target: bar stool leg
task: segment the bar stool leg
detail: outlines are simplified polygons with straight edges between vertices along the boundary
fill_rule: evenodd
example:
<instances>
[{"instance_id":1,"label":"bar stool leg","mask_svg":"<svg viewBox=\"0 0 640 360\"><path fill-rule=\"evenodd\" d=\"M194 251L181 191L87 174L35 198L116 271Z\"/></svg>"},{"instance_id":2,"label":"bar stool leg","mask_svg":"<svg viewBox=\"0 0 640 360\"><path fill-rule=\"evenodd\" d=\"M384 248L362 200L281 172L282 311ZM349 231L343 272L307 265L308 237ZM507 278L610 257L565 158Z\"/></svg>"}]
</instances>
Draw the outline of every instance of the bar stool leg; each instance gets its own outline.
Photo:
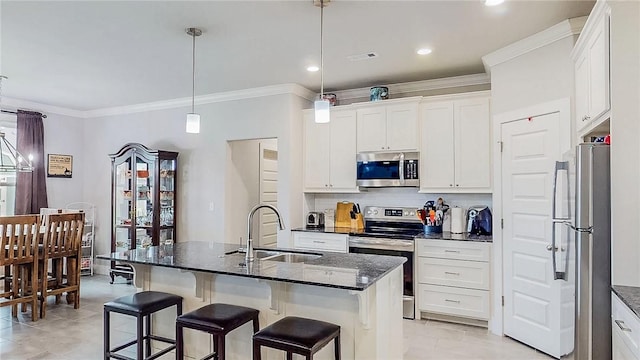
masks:
<instances>
[{"instance_id":1,"label":"bar stool leg","mask_svg":"<svg viewBox=\"0 0 640 360\"><path fill-rule=\"evenodd\" d=\"M293 360L293 354L291 352L287 351L286 358L288 360Z\"/></svg>"},{"instance_id":2,"label":"bar stool leg","mask_svg":"<svg viewBox=\"0 0 640 360\"><path fill-rule=\"evenodd\" d=\"M225 336L218 336L218 351L216 351L216 360L225 360Z\"/></svg>"},{"instance_id":3,"label":"bar stool leg","mask_svg":"<svg viewBox=\"0 0 640 360\"><path fill-rule=\"evenodd\" d=\"M261 360L261 348L260 344L259 344L254 341L253 344L253 360Z\"/></svg>"},{"instance_id":4,"label":"bar stool leg","mask_svg":"<svg viewBox=\"0 0 640 360\"><path fill-rule=\"evenodd\" d=\"M104 314L103 319L104 323L103 326L103 330L104 336L103 334L104 350L104 360L108 360L110 358L109 354L110 350L110 313L108 310L104 310Z\"/></svg>"},{"instance_id":5,"label":"bar stool leg","mask_svg":"<svg viewBox=\"0 0 640 360\"><path fill-rule=\"evenodd\" d=\"M139 360L144 359L144 355L143 351L144 347L143 334L143 316L137 316L137 341L136 345L137 351L137 359Z\"/></svg>"},{"instance_id":6,"label":"bar stool leg","mask_svg":"<svg viewBox=\"0 0 640 360\"><path fill-rule=\"evenodd\" d=\"M339 360L341 359L340 348L340 333L338 333L338 336L334 339L335 351L335 360Z\"/></svg>"},{"instance_id":7,"label":"bar stool leg","mask_svg":"<svg viewBox=\"0 0 640 360\"><path fill-rule=\"evenodd\" d=\"M176 323L176 360L183 360L183 327L178 323Z\"/></svg>"},{"instance_id":8,"label":"bar stool leg","mask_svg":"<svg viewBox=\"0 0 640 360\"><path fill-rule=\"evenodd\" d=\"M146 357L152 356L151 355L151 341L150 337L151 331L151 314L150 314L145 317L146 330L145 343L145 347Z\"/></svg>"}]
</instances>

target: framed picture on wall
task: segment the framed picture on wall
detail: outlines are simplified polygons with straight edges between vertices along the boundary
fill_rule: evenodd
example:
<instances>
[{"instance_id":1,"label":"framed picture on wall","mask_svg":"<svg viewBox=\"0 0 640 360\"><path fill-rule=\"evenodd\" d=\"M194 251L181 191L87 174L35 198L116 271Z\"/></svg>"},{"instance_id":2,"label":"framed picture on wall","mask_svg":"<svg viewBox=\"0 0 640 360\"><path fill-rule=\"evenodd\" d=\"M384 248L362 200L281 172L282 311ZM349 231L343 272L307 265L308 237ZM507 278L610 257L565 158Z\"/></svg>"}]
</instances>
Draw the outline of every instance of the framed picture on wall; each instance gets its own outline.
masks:
<instances>
[{"instance_id":1,"label":"framed picture on wall","mask_svg":"<svg viewBox=\"0 0 640 360\"><path fill-rule=\"evenodd\" d=\"M71 178L73 169L72 168L72 163L73 159L72 155L52 154L48 154L47 163L47 177Z\"/></svg>"}]
</instances>

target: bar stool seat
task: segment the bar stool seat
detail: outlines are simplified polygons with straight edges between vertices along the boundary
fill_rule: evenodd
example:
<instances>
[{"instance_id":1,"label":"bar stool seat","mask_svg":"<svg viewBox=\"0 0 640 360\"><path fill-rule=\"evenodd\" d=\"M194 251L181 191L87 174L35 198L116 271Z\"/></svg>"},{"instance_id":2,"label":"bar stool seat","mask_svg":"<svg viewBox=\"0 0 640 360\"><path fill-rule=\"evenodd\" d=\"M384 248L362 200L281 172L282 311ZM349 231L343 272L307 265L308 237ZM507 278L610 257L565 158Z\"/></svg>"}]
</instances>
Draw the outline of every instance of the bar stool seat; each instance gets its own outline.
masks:
<instances>
[{"instance_id":1,"label":"bar stool seat","mask_svg":"<svg viewBox=\"0 0 640 360\"><path fill-rule=\"evenodd\" d=\"M179 316L176 320L176 336L177 342L176 355L176 359L182 359L184 354L183 333L183 328L188 328L207 332L213 336L214 344L214 352L204 357L203 359L210 359L225 360L225 335L248 322L252 320L254 333L259 330L258 310L246 307L219 303L215 303L200 308L191 312Z\"/></svg>"},{"instance_id":2,"label":"bar stool seat","mask_svg":"<svg viewBox=\"0 0 640 360\"><path fill-rule=\"evenodd\" d=\"M288 360L292 360L292 353L304 355L308 360L313 359L313 355L321 349L332 340L334 340L335 350L335 359L340 360L340 326L331 323L315 320L290 316L292 317L286 317L268 326L253 335L253 360L261 360L260 346L264 346L286 351Z\"/></svg>"},{"instance_id":3,"label":"bar stool seat","mask_svg":"<svg viewBox=\"0 0 640 360\"><path fill-rule=\"evenodd\" d=\"M176 306L178 316L182 315L182 297L175 295L162 292L150 291L145 291L130 295L121 297L104 304L104 359L114 358L119 359L131 359L131 358L115 353L134 344L137 344L137 360L143 359L150 360L163 355L176 348L176 341L171 339L151 334L151 315L156 312L172 306ZM114 312L126 315L135 316L137 320L137 337L132 341L114 348L110 348L110 312ZM151 355L151 340L161 341L171 345L155 354ZM146 325L146 331L143 335L143 326ZM146 357L144 357L143 346L146 353Z\"/></svg>"}]
</instances>

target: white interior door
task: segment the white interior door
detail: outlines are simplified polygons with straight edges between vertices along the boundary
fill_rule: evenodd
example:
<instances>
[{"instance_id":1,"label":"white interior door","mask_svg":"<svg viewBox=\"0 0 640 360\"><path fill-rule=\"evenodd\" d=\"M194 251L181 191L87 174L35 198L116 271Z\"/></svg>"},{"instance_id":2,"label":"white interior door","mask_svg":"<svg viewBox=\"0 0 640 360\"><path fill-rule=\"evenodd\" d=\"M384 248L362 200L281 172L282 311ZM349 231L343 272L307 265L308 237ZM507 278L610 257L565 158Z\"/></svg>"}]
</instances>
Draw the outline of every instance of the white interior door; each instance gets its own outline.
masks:
<instances>
[{"instance_id":1,"label":"white interior door","mask_svg":"<svg viewBox=\"0 0 640 360\"><path fill-rule=\"evenodd\" d=\"M260 203L277 206L277 194L278 156L276 140L270 141L270 140L260 142L260 169L259 173L260 195ZM272 212L261 209L260 212L259 230L256 239L260 239L258 243L260 247L273 247L277 246L277 216Z\"/></svg>"},{"instance_id":2,"label":"white interior door","mask_svg":"<svg viewBox=\"0 0 640 360\"><path fill-rule=\"evenodd\" d=\"M552 222L551 218L555 161L561 159L561 128L559 112L501 124L501 139L503 143L502 164L502 200L504 227L502 231L504 278L504 334L558 358L565 353L567 347L563 345L561 316L573 318L573 312L563 310L563 281L554 281L551 254L547 248L551 241Z\"/></svg>"}]
</instances>

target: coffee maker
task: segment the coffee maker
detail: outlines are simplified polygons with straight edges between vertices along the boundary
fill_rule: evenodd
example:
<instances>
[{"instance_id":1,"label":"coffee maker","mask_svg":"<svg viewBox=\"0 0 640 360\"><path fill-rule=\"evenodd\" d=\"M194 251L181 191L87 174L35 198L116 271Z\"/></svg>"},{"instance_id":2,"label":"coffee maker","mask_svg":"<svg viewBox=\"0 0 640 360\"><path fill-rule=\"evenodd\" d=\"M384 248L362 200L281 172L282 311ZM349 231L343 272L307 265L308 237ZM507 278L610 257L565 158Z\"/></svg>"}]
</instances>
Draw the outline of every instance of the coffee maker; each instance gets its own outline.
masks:
<instances>
[{"instance_id":1,"label":"coffee maker","mask_svg":"<svg viewBox=\"0 0 640 360\"><path fill-rule=\"evenodd\" d=\"M484 205L476 205L469 208L467 212L467 233L475 235L492 235L492 217L490 209Z\"/></svg>"}]
</instances>

